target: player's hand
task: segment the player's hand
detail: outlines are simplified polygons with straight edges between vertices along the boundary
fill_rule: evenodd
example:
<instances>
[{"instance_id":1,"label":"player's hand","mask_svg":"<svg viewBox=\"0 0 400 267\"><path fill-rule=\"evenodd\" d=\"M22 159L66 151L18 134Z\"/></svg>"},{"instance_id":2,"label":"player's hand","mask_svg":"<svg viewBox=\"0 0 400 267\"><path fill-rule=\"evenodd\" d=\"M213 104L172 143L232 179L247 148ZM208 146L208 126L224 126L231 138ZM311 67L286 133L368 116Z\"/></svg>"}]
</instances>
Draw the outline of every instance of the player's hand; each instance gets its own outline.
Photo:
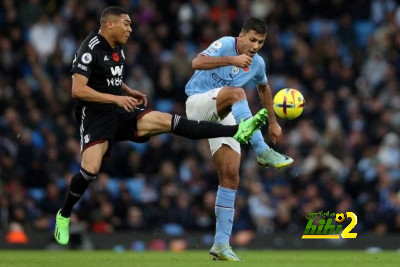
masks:
<instances>
[{"instance_id":1,"label":"player's hand","mask_svg":"<svg viewBox=\"0 0 400 267\"><path fill-rule=\"evenodd\" d=\"M128 112L132 112L136 107L139 103L138 100L130 96L116 96L115 101L115 103L119 106L123 108Z\"/></svg>"},{"instance_id":2,"label":"player's hand","mask_svg":"<svg viewBox=\"0 0 400 267\"><path fill-rule=\"evenodd\" d=\"M241 55L234 57L234 61L233 65L240 68L245 68L249 66L252 62L253 59L249 56L245 54L241 54Z\"/></svg>"},{"instance_id":3,"label":"player's hand","mask_svg":"<svg viewBox=\"0 0 400 267\"><path fill-rule=\"evenodd\" d=\"M138 105L144 105L146 108L147 104L147 99L146 95L136 90L130 90L129 95L134 98L138 101Z\"/></svg>"},{"instance_id":4,"label":"player's hand","mask_svg":"<svg viewBox=\"0 0 400 267\"><path fill-rule=\"evenodd\" d=\"M275 143L278 142L282 133L282 130L280 126L277 122L273 123L270 123L268 127L269 135L273 144L277 144Z\"/></svg>"}]
</instances>

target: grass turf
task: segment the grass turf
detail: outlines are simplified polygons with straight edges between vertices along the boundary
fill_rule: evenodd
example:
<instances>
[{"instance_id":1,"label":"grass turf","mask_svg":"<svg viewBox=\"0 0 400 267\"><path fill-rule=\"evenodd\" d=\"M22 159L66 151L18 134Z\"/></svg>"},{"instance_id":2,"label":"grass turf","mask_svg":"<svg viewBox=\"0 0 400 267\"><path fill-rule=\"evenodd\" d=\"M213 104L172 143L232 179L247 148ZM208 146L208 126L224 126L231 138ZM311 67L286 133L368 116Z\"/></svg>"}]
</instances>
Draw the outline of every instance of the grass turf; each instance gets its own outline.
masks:
<instances>
[{"instance_id":1,"label":"grass turf","mask_svg":"<svg viewBox=\"0 0 400 267\"><path fill-rule=\"evenodd\" d=\"M161 266L185 267L198 266L227 266L233 264L237 264L241 266L277 266L281 267L290 266L333 266L337 267L352 266L362 267L371 266L400 266L400 253L393 251L388 251L372 254L363 251L311 250L304 251L298 250L268 250L264 251L258 250L237 250L237 255L245 260L244 262L236 262L212 261L208 256L208 251L197 250L195 251L186 251L177 253L171 252L137 252L127 251L118 253L113 251L50 251L28 250L4 250L0 252L0 266L25 267L43 267L52 266L61 267L65 266L82 267L91 267L114 266L119 267L130 266L150 267Z\"/></svg>"}]
</instances>

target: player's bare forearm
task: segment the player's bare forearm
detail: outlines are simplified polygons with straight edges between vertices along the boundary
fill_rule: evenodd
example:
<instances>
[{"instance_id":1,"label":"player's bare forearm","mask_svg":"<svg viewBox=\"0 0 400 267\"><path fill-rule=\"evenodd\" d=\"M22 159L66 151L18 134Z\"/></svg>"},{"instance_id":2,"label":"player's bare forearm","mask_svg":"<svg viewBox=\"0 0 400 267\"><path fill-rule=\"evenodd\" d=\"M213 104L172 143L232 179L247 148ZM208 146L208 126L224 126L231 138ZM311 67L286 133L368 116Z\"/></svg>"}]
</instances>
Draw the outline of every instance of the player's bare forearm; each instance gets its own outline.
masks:
<instances>
[{"instance_id":1,"label":"player's bare forearm","mask_svg":"<svg viewBox=\"0 0 400 267\"><path fill-rule=\"evenodd\" d=\"M131 90L130 86L129 88L125 83L122 83L122 89L124 93L129 95L129 93Z\"/></svg>"},{"instance_id":2,"label":"player's bare forearm","mask_svg":"<svg viewBox=\"0 0 400 267\"><path fill-rule=\"evenodd\" d=\"M80 74L75 73L73 76L72 91L72 95L74 98L90 102L103 103L112 103L117 105L121 107L127 111L127 112L131 112L138 104L138 100L130 96L122 96L103 93L97 91L88 86L87 85L88 78Z\"/></svg>"},{"instance_id":3,"label":"player's bare forearm","mask_svg":"<svg viewBox=\"0 0 400 267\"><path fill-rule=\"evenodd\" d=\"M115 103L115 96L111 94L102 93L95 90L88 86L87 85L88 78L82 75L76 73L73 75L72 88L72 96L73 98L82 100L90 102L107 103Z\"/></svg>"},{"instance_id":4,"label":"player's bare forearm","mask_svg":"<svg viewBox=\"0 0 400 267\"><path fill-rule=\"evenodd\" d=\"M271 90L268 84L264 85L257 85L257 89L259 94L259 96L263 105L268 111L268 124L269 122L268 129L269 135L271 142L275 144L277 142L278 142L282 133L282 130L280 126L277 121L274 110L273 109L273 103Z\"/></svg>"},{"instance_id":5,"label":"player's bare forearm","mask_svg":"<svg viewBox=\"0 0 400 267\"><path fill-rule=\"evenodd\" d=\"M264 108L266 108L268 111L268 120L270 124L276 122L277 122L273 107L273 102L271 90L268 84L264 85L257 85L257 89L258 91L259 97Z\"/></svg>"},{"instance_id":6,"label":"player's bare forearm","mask_svg":"<svg viewBox=\"0 0 400 267\"><path fill-rule=\"evenodd\" d=\"M193 59L192 64L192 68L196 70L205 70L212 69L220 67L228 66L229 65L233 65L233 60L231 56L223 57L218 57L202 55L198 55L197 57Z\"/></svg>"},{"instance_id":7,"label":"player's bare forearm","mask_svg":"<svg viewBox=\"0 0 400 267\"><path fill-rule=\"evenodd\" d=\"M122 90L125 94L133 97L137 95L143 95L143 96L145 95L137 90L135 90L131 88L127 85L124 83L122 83Z\"/></svg>"}]
</instances>

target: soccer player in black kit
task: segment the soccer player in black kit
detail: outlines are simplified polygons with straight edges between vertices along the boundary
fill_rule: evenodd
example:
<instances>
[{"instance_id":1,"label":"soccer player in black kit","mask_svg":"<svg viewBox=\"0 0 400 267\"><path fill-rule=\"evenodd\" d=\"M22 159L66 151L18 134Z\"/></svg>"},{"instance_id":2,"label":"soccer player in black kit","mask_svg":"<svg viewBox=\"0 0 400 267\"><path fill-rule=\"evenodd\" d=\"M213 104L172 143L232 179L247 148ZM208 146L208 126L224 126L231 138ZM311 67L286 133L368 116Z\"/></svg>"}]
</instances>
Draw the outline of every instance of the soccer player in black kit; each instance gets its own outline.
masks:
<instances>
[{"instance_id":1,"label":"soccer player in black kit","mask_svg":"<svg viewBox=\"0 0 400 267\"><path fill-rule=\"evenodd\" d=\"M130 17L122 8L113 6L103 10L100 21L100 30L89 34L78 50L72 64L72 95L77 101L75 108L75 116L80 125L81 147L81 170L73 176L63 205L56 216L55 238L59 244L66 245L69 240L69 221L73 206L77 203L89 185L91 181L95 180L103 159L109 156L114 142L122 141L145 142L152 136L164 133L171 133L193 139L221 137L233 137L241 143L247 143L255 131L259 129L266 121L268 114L265 109L260 110L256 115L242 122L238 125L227 126L203 121L192 121L176 115L138 108L141 105L146 106L147 102L145 95L135 90L130 89L123 81L123 76L125 56L121 46L126 43L132 31Z\"/></svg>"}]
</instances>

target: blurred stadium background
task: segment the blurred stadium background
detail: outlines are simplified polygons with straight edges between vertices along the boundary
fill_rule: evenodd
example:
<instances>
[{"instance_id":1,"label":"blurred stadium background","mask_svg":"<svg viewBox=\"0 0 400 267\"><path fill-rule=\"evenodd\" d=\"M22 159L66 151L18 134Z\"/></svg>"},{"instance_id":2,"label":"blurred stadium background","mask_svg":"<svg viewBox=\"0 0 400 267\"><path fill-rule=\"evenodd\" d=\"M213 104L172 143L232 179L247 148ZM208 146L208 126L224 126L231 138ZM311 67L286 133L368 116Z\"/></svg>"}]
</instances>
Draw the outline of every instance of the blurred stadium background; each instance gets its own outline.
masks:
<instances>
[{"instance_id":1,"label":"blurred stadium background","mask_svg":"<svg viewBox=\"0 0 400 267\"><path fill-rule=\"evenodd\" d=\"M133 35L125 48L126 62L125 82L131 87L145 92L153 109L184 114L184 85L192 73L191 60L214 40L225 35L238 35L243 20L250 16L265 18L269 26L268 40L260 53L266 61L269 80L274 92L286 87L298 88L306 98L306 107L301 117L293 121L280 121L285 134L275 149L293 157L295 161L292 167L283 170L261 169L256 165L254 153L250 147L243 146L240 189L237 198L232 243L233 247L258 248L356 247L397 248L400 229L400 89L400 4L394 0L252 0L193 0L189 1L137 0L2 0L0 8L0 247L48 248L57 249L52 236L54 216L61 205L70 177L79 169L80 159L78 130L72 115L71 81L69 72L74 53L89 31L97 29L99 13L107 5L119 5L129 10L133 21ZM214 227L214 201L217 183L217 175L210 158L207 140L193 141L169 135L151 138L148 144L121 143L115 147L112 159L104 164L101 172L75 210L71 227L73 248L164 249L207 248L212 242ZM309 211L352 212L358 215L357 240L320 241L300 240L307 221L305 217ZM248 96L253 112L261 108L255 88L248 88Z\"/></svg>"}]
</instances>

